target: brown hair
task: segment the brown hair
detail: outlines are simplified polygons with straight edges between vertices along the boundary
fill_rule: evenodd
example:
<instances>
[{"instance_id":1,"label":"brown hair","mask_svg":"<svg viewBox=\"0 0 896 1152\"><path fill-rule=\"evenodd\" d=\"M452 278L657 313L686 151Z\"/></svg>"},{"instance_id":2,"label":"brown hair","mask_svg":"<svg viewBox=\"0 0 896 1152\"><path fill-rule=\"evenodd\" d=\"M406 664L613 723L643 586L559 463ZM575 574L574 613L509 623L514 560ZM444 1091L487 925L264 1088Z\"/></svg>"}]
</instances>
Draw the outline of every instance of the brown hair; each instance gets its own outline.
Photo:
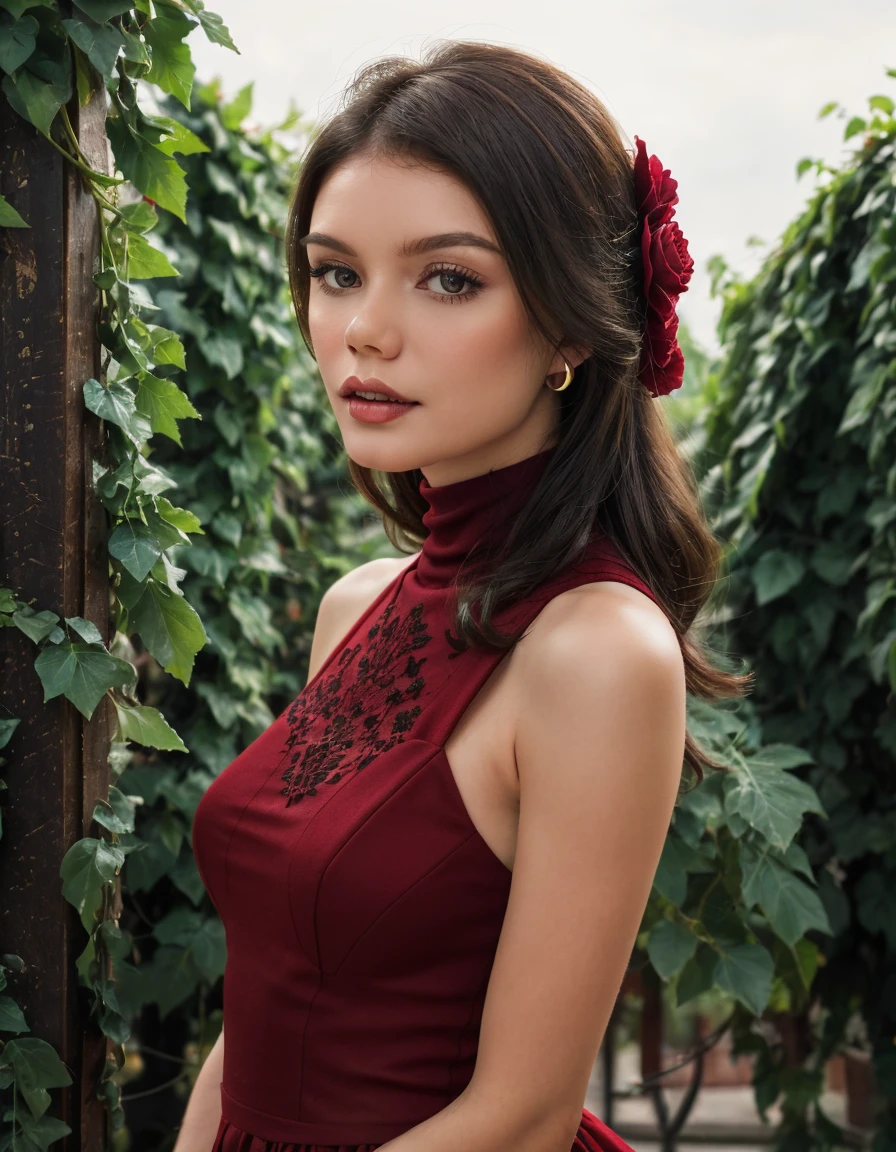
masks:
<instances>
[{"instance_id":1,"label":"brown hair","mask_svg":"<svg viewBox=\"0 0 896 1152\"><path fill-rule=\"evenodd\" d=\"M624 146L618 126L598 99L568 74L526 52L481 42L439 41L421 60L387 56L364 67L347 87L340 110L316 130L303 157L286 227L290 284L303 339L314 356L308 325L309 263L300 239L308 232L315 198L325 176L337 163L361 154L435 166L463 181L485 208L532 324L556 349L565 344L592 349L561 396L557 447L531 497L513 525L503 551L480 570L487 543L464 566L480 576L458 584L454 628L463 643L507 649L517 642L523 630L505 636L491 626L495 609L529 593L560 568L578 559L595 527L605 533L662 604L680 639L689 693L707 699L745 695L752 678L715 666L694 633L695 619L716 585L723 551L707 524L693 471L678 451L661 405L636 378L645 319L632 157ZM421 470L382 474L349 460L350 477L361 494L381 513L386 534L396 549L413 551L426 537L422 516L428 506L418 491ZM687 734L684 759L700 779L704 767L722 767Z\"/></svg>"}]
</instances>

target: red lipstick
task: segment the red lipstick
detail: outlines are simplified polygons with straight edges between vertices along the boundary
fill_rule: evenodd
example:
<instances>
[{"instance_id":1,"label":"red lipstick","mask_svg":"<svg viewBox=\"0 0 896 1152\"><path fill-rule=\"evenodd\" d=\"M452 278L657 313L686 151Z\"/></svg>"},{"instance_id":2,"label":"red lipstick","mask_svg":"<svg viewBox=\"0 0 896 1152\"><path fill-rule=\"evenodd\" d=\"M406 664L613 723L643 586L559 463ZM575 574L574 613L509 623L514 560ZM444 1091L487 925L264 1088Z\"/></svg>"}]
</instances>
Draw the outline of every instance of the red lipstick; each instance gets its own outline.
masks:
<instances>
[{"instance_id":1,"label":"red lipstick","mask_svg":"<svg viewBox=\"0 0 896 1152\"><path fill-rule=\"evenodd\" d=\"M362 381L356 376L350 376L343 382L338 391L340 396L348 400L348 411L352 417L366 423L381 423L390 422L409 412L419 404L409 400L375 377L369 377ZM377 393L383 398L355 395L360 392Z\"/></svg>"}]
</instances>

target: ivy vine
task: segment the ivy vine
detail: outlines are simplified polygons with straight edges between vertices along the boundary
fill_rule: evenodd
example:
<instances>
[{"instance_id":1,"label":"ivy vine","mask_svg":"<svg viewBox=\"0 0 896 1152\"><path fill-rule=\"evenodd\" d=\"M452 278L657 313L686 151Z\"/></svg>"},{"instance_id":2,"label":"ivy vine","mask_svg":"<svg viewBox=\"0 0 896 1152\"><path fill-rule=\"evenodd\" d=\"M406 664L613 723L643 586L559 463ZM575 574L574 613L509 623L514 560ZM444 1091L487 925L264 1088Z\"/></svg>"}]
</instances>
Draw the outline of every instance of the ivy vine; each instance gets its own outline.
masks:
<instances>
[{"instance_id":1,"label":"ivy vine","mask_svg":"<svg viewBox=\"0 0 896 1152\"><path fill-rule=\"evenodd\" d=\"M813 809L795 838L801 871L814 876L833 934L824 940L809 999L796 1010L797 1051L776 1032L740 1027L737 1050L753 1053L757 1101L763 1113L777 1100L784 1116L777 1143L788 1152L841 1147L845 1136L820 1107L825 1067L834 1054L858 1046L871 1060L877 1087L874 1149L883 1152L896 1146L896 925L892 898L896 880L896 425L896 103L882 93L870 98L868 116L850 116L834 101L819 114L839 113L856 148L839 169L805 158L797 171L815 171L819 183L805 209L769 252L758 274L746 283L716 263L716 290L722 295L722 357L707 381L708 403L700 451L706 500L732 547L729 635L736 649L752 653L758 678L752 699L764 740L792 739L809 753L795 768L799 780L815 788L828 818Z\"/></svg>"},{"instance_id":2,"label":"ivy vine","mask_svg":"<svg viewBox=\"0 0 896 1152\"><path fill-rule=\"evenodd\" d=\"M150 299L139 281L176 272L146 237L158 219L155 205L184 219L188 184L175 154L188 155L206 147L175 119L144 113L138 102L137 83L143 79L189 105L194 71L185 37L198 25L214 41L236 50L222 21L198 0L81 1L75 6L48 0L1 0L0 5L0 64L3 96L81 175L96 203L101 245L94 281L99 291L99 338L104 348L103 379L84 382L84 405L105 422L111 466L94 465L93 481L110 516L109 554L114 596L114 641L135 631L165 671L189 683L196 654L208 640L198 616L178 586L179 572L170 560L170 549L202 531L198 518L162 495L174 485L149 459L148 442L157 434L179 439L178 420L199 417L183 391L163 372L186 367L179 335L142 318ZM72 844L61 863L62 893L77 909L89 938L77 965L81 979L91 990L99 1026L116 1043L98 1087L116 1129L124 1124L115 1074L122 1066L129 1027L119 1009L110 968L130 947L110 913L113 890L127 854L139 847L134 838L134 799L113 785L92 814L103 833ZM95 624L79 617L61 618L48 607L36 607L9 588L0 590L0 625L17 628L39 647L34 664L47 700L63 695L89 720L103 697L110 695L117 716L116 749L131 741L152 747L187 750L158 710L140 703L133 694L138 676L132 663L109 649ZM0 1031L13 1035L0 1048L0 1088L8 1100L0 1149L44 1149L70 1129L49 1114L51 1088L70 1084L70 1075L47 1042L20 1035L29 1028L13 997L3 997ZM83 106L102 87L108 95L107 129L119 175L96 170L82 151L67 108L75 99ZM14 205L0 197L0 227L29 227ZM6 956L0 976L23 968L22 958ZM115 753L109 761L114 774L124 765ZM6 721L4 744L14 731Z\"/></svg>"}]
</instances>

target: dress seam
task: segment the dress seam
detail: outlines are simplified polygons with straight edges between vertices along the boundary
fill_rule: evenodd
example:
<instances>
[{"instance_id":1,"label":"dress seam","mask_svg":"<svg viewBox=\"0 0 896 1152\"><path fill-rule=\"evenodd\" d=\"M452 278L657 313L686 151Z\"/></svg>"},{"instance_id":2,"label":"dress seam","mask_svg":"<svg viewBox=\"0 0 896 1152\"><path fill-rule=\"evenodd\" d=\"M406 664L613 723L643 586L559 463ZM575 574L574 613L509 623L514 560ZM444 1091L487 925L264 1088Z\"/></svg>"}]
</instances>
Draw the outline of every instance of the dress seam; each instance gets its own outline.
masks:
<instances>
[{"instance_id":1,"label":"dress seam","mask_svg":"<svg viewBox=\"0 0 896 1152\"><path fill-rule=\"evenodd\" d=\"M432 865L411 884L390 902L363 931L357 938L336 968L326 974L336 976L358 945L364 938L394 906L400 902L422 882L474 838L477 832L473 831L447 853Z\"/></svg>"},{"instance_id":2,"label":"dress seam","mask_svg":"<svg viewBox=\"0 0 896 1152\"><path fill-rule=\"evenodd\" d=\"M308 1006L302 1031L301 1040L301 1052L299 1072L300 1079L297 1106L297 1113L296 1120L301 1122L302 1110L302 1105L305 1083L305 1061L307 1048L306 1041L306 1036L316 1000L323 988L323 972L318 968L318 986Z\"/></svg>"}]
</instances>

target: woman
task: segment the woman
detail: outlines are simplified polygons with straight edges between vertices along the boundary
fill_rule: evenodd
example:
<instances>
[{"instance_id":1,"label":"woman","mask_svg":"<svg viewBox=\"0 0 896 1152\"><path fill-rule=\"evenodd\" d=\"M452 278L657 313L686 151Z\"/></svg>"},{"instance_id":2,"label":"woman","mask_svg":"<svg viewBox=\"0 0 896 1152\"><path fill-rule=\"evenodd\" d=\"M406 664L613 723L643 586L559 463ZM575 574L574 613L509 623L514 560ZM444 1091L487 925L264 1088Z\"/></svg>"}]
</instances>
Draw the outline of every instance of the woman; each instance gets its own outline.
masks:
<instances>
[{"instance_id":1,"label":"woman","mask_svg":"<svg viewBox=\"0 0 896 1152\"><path fill-rule=\"evenodd\" d=\"M401 57L374 62L355 79L344 107L315 135L304 158L289 218L289 269L299 324L319 366L358 488L381 513L390 540L409 555L367 563L336 582L322 598L304 691L214 782L198 807L193 842L202 877L227 929L224 1029L195 1087L175 1152L346 1152L560 1152L628 1147L582 1105L597 1050L629 959L686 763L698 774L711 763L685 732L686 690L708 698L742 694L742 679L714 668L689 630L713 586L720 553L655 398L682 382L674 307L693 266L673 215L675 183L639 141L634 165L607 110L575 80L534 56L486 43L444 42L419 62Z\"/></svg>"}]
</instances>

